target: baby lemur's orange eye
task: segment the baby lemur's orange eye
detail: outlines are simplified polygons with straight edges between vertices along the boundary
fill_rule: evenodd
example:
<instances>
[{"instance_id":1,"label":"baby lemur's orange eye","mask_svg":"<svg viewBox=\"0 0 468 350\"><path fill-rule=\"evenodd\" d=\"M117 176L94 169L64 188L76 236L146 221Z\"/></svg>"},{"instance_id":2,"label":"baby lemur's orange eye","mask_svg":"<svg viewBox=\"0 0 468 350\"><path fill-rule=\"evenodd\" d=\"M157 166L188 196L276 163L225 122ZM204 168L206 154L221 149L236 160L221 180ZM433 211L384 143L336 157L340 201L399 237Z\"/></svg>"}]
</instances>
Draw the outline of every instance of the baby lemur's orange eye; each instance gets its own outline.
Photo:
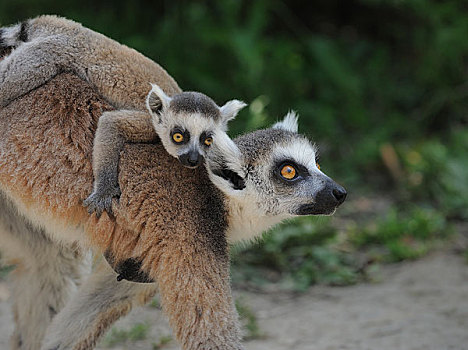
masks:
<instances>
[{"instance_id":1,"label":"baby lemur's orange eye","mask_svg":"<svg viewBox=\"0 0 468 350\"><path fill-rule=\"evenodd\" d=\"M174 133L172 136L172 137L174 141L174 142L178 143L183 142L184 138L184 136L180 133Z\"/></svg>"},{"instance_id":2,"label":"baby lemur's orange eye","mask_svg":"<svg viewBox=\"0 0 468 350\"><path fill-rule=\"evenodd\" d=\"M289 180L294 179L296 175L296 170L293 166L289 165L284 165L281 169L281 171L280 172L282 177Z\"/></svg>"},{"instance_id":3,"label":"baby lemur's orange eye","mask_svg":"<svg viewBox=\"0 0 468 350\"><path fill-rule=\"evenodd\" d=\"M319 171L321 168L318 162L317 161L316 165Z\"/></svg>"},{"instance_id":4,"label":"baby lemur's orange eye","mask_svg":"<svg viewBox=\"0 0 468 350\"><path fill-rule=\"evenodd\" d=\"M213 138L212 137L208 137L204 140L204 144L207 146L211 146L212 142L213 142Z\"/></svg>"}]
</instances>

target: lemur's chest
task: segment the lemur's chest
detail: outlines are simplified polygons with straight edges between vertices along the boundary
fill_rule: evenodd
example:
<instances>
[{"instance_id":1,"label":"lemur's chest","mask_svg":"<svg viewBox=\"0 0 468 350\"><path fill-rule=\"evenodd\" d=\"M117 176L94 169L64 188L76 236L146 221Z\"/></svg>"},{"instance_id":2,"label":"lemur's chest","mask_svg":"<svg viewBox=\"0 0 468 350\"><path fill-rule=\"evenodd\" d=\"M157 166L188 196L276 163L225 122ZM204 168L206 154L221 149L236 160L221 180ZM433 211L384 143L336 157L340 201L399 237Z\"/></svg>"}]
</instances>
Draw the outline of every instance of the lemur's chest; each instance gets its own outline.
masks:
<instances>
[{"instance_id":1,"label":"lemur's chest","mask_svg":"<svg viewBox=\"0 0 468 350\"><path fill-rule=\"evenodd\" d=\"M228 205L228 216L227 239L229 243L237 242L243 240L250 240L258 236L283 220L287 218L287 216L277 216L266 215L260 211L258 207L253 201L243 200L242 203L237 203L231 200Z\"/></svg>"}]
</instances>

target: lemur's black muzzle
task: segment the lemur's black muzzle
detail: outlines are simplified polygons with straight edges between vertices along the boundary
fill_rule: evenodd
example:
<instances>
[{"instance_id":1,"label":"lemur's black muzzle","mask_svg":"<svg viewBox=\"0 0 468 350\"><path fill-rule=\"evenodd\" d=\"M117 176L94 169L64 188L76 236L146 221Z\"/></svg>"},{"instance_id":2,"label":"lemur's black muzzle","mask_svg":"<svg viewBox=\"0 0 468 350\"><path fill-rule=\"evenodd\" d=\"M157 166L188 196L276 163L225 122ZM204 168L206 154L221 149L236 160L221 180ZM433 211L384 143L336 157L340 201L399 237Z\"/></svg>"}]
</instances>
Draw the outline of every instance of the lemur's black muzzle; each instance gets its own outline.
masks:
<instances>
[{"instance_id":1,"label":"lemur's black muzzle","mask_svg":"<svg viewBox=\"0 0 468 350\"><path fill-rule=\"evenodd\" d=\"M192 150L179 156L179 160L184 166L188 167L193 168L197 167L203 163L204 158L199 152L195 150Z\"/></svg>"},{"instance_id":2,"label":"lemur's black muzzle","mask_svg":"<svg viewBox=\"0 0 468 350\"><path fill-rule=\"evenodd\" d=\"M297 215L325 215L333 213L335 209L345 201L347 194L346 190L340 185L329 179L326 183L323 189L319 191L315 197L314 203L306 204L302 205L297 211Z\"/></svg>"}]
</instances>

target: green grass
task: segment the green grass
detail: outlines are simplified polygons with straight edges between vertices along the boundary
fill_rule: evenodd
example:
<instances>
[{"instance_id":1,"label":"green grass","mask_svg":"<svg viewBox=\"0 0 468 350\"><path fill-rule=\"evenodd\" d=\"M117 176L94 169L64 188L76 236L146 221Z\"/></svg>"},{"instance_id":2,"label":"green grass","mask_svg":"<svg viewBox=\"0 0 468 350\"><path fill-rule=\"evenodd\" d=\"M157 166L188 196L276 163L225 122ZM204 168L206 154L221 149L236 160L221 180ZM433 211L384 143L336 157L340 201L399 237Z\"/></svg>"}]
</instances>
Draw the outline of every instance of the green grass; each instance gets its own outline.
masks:
<instances>
[{"instance_id":1,"label":"green grass","mask_svg":"<svg viewBox=\"0 0 468 350\"><path fill-rule=\"evenodd\" d=\"M157 309L161 309L161 305L158 297L154 297L148 305L149 305L149 307Z\"/></svg>"},{"instance_id":2,"label":"green grass","mask_svg":"<svg viewBox=\"0 0 468 350\"><path fill-rule=\"evenodd\" d=\"M104 340L103 339L103 344L107 347L113 347L119 344L126 343L129 341L135 341L142 340L146 339L150 326L148 323L137 323L127 330L122 329L112 328L111 332L107 334Z\"/></svg>"},{"instance_id":3,"label":"green grass","mask_svg":"<svg viewBox=\"0 0 468 350\"><path fill-rule=\"evenodd\" d=\"M257 321L256 315L251 309L245 302L243 298L238 298L235 303L237 310L239 314L241 323L245 331L244 339L249 340L258 339L264 337L264 335L261 331Z\"/></svg>"},{"instance_id":4,"label":"green grass","mask_svg":"<svg viewBox=\"0 0 468 350\"><path fill-rule=\"evenodd\" d=\"M447 238L453 231L452 227L447 221L444 216L434 209L415 207L399 211L393 207L389 213L381 217L373 223L364 228L354 229L350 234L350 241L358 248L368 251L374 260L384 262L394 262L411 259L415 259L420 257L427 253L430 248L439 241Z\"/></svg>"},{"instance_id":5,"label":"green grass","mask_svg":"<svg viewBox=\"0 0 468 350\"><path fill-rule=\"evenodd\" d=\"M454 232L452 225L440 211L433 208L407 204L401 207L393 205L388 212L378 213L368 219L348 220L346 226L339 229L334 226L334 218L304 218L280 226L265 236L265 241L251 246L240 246L233 250L233 280L236 285L252 285L262 288L274 284L283 289L306 291L312 284L347 285L371 278L376 263L398 262L420 258L449 238Z\"/></svg>"},{"instance_id":6,"label":"green grass","mask_svg":"<svg viewBox=\"0 0 468 350\"><path fill-rule=\"evenodd\" d=\"M157 342L152 343L152 349L154 350L158 350L162 349L173 340L172 336L168 335L164 336L161 336L158 340Z\"/></svg>"},{"instance_id":7,"label":"green grass","mask_svg":"<svg viewBox=\"0 0 468 350\"><path fill-rule=\"evenodd\" d=\"M14 268L14 266L8 266L0 265L0 280L5 279L6 279L8 275Z\"/></svg>"},{"instance_id":8,"label":"green grass","mask_svg":"<svg viewBox=\"0 0 468 350\"><path fill-rule=\"evenodd\" d=\"M306 290L311 284L322 283L334 285L343 285L355 283L357 279L357 275L351 267L351 262L348 255L333 248L332 244L336 241L338 230L330 224L330 218L303 218L282 225L265 235L264 241L250 246L238 246L233 251L233 278L236 283L253 283L259 285L274 282L279 284L282 288L298 290Z\"/></svg>"}]
</instances>

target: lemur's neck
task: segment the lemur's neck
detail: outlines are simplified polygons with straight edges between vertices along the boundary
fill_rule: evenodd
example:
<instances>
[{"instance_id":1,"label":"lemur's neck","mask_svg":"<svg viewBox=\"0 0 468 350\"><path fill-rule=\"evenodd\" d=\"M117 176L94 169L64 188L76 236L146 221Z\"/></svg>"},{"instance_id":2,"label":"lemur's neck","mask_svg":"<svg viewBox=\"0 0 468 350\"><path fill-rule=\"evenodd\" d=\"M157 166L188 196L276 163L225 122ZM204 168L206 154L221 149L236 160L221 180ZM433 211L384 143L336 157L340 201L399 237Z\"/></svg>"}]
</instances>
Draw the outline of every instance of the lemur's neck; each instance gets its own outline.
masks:
<instances>
[{"instance_id":1,"label":"lemur's neck","mask_svg":"<svg viewBox=\"0 0 468 350\"><path fill-rule=\"evenodd\" d=\"M227 239L229 243L233 243L243 240L250 240L258 236L280 222L289 217L289 215L278 215L274 216L265 214L258 206L252 198L246 197L239 198L226 196L225 200L227 209L228 219Z\"/></svg>"}]
</instances>

